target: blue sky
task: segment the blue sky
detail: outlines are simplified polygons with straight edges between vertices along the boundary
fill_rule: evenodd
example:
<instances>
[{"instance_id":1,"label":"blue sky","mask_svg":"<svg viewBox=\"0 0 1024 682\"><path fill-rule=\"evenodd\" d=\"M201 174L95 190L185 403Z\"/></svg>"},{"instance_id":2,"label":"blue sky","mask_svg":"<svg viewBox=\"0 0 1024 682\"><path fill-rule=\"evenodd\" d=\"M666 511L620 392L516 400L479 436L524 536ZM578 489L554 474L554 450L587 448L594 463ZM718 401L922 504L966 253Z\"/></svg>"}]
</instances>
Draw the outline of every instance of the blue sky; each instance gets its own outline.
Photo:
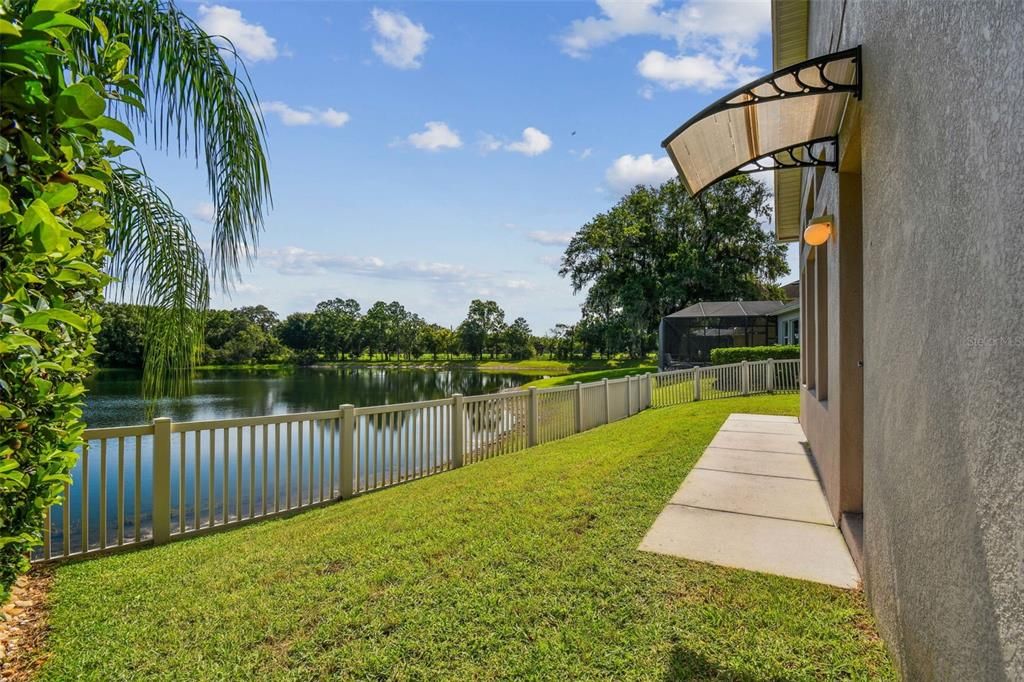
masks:
<instances>
[{"instance_id":1,"label":"blue sky","mask_svg":"<svg viewBox=\"0 0 1024 682\"><path fill-rule=\"evenodd\" d=\"M376 300L398 300L430 321L457 325L472 298L495 298L511 319L522 314L538 333L577 318L580 300L555 270L567 237L596 213L608 209L634 182L660 182L673 174L659 141L695 112L739 84L771 69L768 0L697 2L432 2L395 4L334 2L238 2L181 6L210 32L229 36L244 57L266 117L274 203L256 265L230 295L218 291L213 302L218 308L263 303L282 314L312 308L318 300L353 296L367 307ZM203 174L194 163L142 148L148 170L188 216L204 245L209 237L210 205Z\"/></svg>"}]
</instances>

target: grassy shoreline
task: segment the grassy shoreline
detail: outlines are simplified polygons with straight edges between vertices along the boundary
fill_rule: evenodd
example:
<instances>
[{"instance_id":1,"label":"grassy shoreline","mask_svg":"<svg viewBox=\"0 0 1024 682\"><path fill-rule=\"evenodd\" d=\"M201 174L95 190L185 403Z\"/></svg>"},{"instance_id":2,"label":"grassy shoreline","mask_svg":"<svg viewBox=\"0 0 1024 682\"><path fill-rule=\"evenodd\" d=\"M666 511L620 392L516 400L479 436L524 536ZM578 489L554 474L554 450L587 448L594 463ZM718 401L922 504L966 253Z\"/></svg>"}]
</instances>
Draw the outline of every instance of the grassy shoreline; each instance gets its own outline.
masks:
<instances>
[{"instance_id":1,"label":"grassy shoreline","mask_svg":"<svg viewBox=\"0 0 1024 682\"><path fill-rule=\"evenodd\" d=\"M578 382L585 383L599 381L606 379L618 379L630 376L641 376L645 374L657 372L657 367L653 365L638 365L633 367L603 369L553 376L532 381L523 386L528 387L545 388L568 385Z\"/></svg>"}]
</instances>

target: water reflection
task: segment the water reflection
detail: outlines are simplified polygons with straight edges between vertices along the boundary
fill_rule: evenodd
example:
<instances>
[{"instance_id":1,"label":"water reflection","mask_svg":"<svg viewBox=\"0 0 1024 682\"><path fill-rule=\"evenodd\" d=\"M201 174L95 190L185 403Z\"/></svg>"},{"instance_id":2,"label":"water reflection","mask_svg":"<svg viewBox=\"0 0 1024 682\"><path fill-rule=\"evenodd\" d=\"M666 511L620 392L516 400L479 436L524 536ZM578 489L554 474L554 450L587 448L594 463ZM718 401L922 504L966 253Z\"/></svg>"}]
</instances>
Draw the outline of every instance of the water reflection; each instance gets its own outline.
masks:
<instances>
[{"instance_id":1,"label":"water reflection","mask_svg":"<svg viewBox=\"0 0 1024 682\"><path fill-rule=\"evenodd\" d=\"M312 367L277 370L213 370L200 372L193 382L191 394L183 398L158 401L154 414L180 421L241 417L332 409L350 402L358 407L409 402L447 397L455 393L474 395L494 392L526 383L536 377L518 373L495 373L466 369ZM140 424L148 421L145 402L141 398L141 382L137 372L103 371L89 380L84 416L89 428Z\"/></svg>"}]
</instances>

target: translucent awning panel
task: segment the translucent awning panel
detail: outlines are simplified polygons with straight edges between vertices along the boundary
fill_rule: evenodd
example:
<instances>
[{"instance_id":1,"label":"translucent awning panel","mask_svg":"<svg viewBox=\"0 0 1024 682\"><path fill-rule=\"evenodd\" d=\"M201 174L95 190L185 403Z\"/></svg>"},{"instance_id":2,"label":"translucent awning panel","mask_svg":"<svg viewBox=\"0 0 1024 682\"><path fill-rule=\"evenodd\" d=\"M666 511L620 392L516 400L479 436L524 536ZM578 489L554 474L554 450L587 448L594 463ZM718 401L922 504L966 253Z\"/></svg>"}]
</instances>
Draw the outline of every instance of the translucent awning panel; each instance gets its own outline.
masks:
<instances>
[{"instance_id":1,"label":"translucent awning panel","mask_svg":"<svg viewBox=\"0 0 1024 682\"><path fill-rule=\"evenodd\" d=\"M685 123L662 143L689 192L694 195L718 181L736 174L772 169L835 164L833 141L837 133L850 96L860 97L860 47L792 65L740 88L705 109Z\"/></svg>"}]
</instances>

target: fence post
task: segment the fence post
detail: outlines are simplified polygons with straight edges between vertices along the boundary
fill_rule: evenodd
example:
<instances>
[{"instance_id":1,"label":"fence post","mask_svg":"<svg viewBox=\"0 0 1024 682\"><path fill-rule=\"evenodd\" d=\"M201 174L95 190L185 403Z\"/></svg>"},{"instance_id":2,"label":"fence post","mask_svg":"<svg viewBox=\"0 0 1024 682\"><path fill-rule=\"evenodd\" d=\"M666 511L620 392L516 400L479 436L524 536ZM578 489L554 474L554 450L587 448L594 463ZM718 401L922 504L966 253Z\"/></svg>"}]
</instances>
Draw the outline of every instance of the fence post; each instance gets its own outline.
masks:
<instances>
[{"instance_id":1,"label":"fence post","mask_svg":"<svg viewBox=\"0 0 1024 682\"><path fill-rule=\"evenodd\" d=\"M152 487L152 501L153 511L152 522L153 544L158 545L168 542L170 537L170 474L171 418L154 418L153 423L154 431Z\"/></svg>"},{"instance_id":2,"label":"fence post","mask_svg":"<svg viewBox=\"0 0 1024 682\"><path fill-rule=\"evenodd\" d=\"M451 430L452 430L451 437L452 448L451 457L451 468L458 468L463 465L464 451L464 419L463 394L453 394L452 399Z\"/></svg>"},{"instance_id":3,"label":"fence post","mask_svg":"<svg viewBox=\"0 0 1024 682\"><path fill-rule=\"evenodd\" d=\"M529 387L527 424L528 426L528 446L531 447L538 445L538 427L539 397L537 387Z\"/></svg>"},{"instance_id":4,"label":"fence post","mask_svg":"<svg viewBox=\"0 0 1024 682\"><path fill-rule=\"evenodd\" d=\"M353 496L355 485L354 452L355 430L356 425L354 404L344 404L339 407L341 415L341 458L340 475L341 479L340 494L342 499L347 499Z\"/></svg>"},{"instance_id":5,"label":"fence post","mask_svg":"<svg viewBox=\"0 0 1024 682\"><path fill-rule=\"evenodd\" d=\"M627 376L626 397L626 413L627 417L632 416L633 412L633 398L632 394L633 376Z\"/></svg>"},{"instance_id":6,"label":"fence post","mask_svg":"<svg viewBox=\"0 0 1024 682\"><path fill-rule=\"evenodd\" d=\"M654 375L650 373L646 373L647 383L647 389L646 400L644 404L644 409L652 408L654 403L653 396L654 398Z\"/></svg>"},{"instance_id":7,"label":"fence post","mask_svg":"<svg viewBox=\"0 0 1024 682\"><path fill-rule=\"evenodd\" d=\"M694 401L701 401L701 369L698 365L698 367L694 367L694 389L693 391Z\"/></svg>"},{"instance_id":8,"label":"fence post","mask_svg":"<svg viewBox=\"0 0 1024 682\"><path fill-rule=\"evenodd\" d=\"M766 389L768 393L774 393L775 373L775 363L774 359L770 358L767 361Z\"/></svg>"},{"instance_id":9,"label":"fence post","mask_svg":"<svg viewBox=\"0 0 1024 682\"><path fill-rule=\"evenodd\" d=\"M576 433L581 433L583 430L583 414L582 410L583 402L583 386L581 382L574 382L576 387L575 394L574 409L575 407L575 429Z\"/></svg>"},{"instance_id":10,"label":"fence post","mask_svg":"<svg viewBox=\"0 0 1024 682\"><path fill-rule=\"evenodd\" d=\"M604 406L605 424L611 423L610 394L609 382L607 378L603 378L603 384Z\"/></svg>"},{"instance_id":11,"label":"fence post","mask_svg":"<svg viewBox=\"0 0 1024 682\"><path fill-rule=\"evenodd\" d=\"M741 363L741 387L743 395L749 395L750 391L750 364L744 359Z\"/></svg>"}]
</instances>

